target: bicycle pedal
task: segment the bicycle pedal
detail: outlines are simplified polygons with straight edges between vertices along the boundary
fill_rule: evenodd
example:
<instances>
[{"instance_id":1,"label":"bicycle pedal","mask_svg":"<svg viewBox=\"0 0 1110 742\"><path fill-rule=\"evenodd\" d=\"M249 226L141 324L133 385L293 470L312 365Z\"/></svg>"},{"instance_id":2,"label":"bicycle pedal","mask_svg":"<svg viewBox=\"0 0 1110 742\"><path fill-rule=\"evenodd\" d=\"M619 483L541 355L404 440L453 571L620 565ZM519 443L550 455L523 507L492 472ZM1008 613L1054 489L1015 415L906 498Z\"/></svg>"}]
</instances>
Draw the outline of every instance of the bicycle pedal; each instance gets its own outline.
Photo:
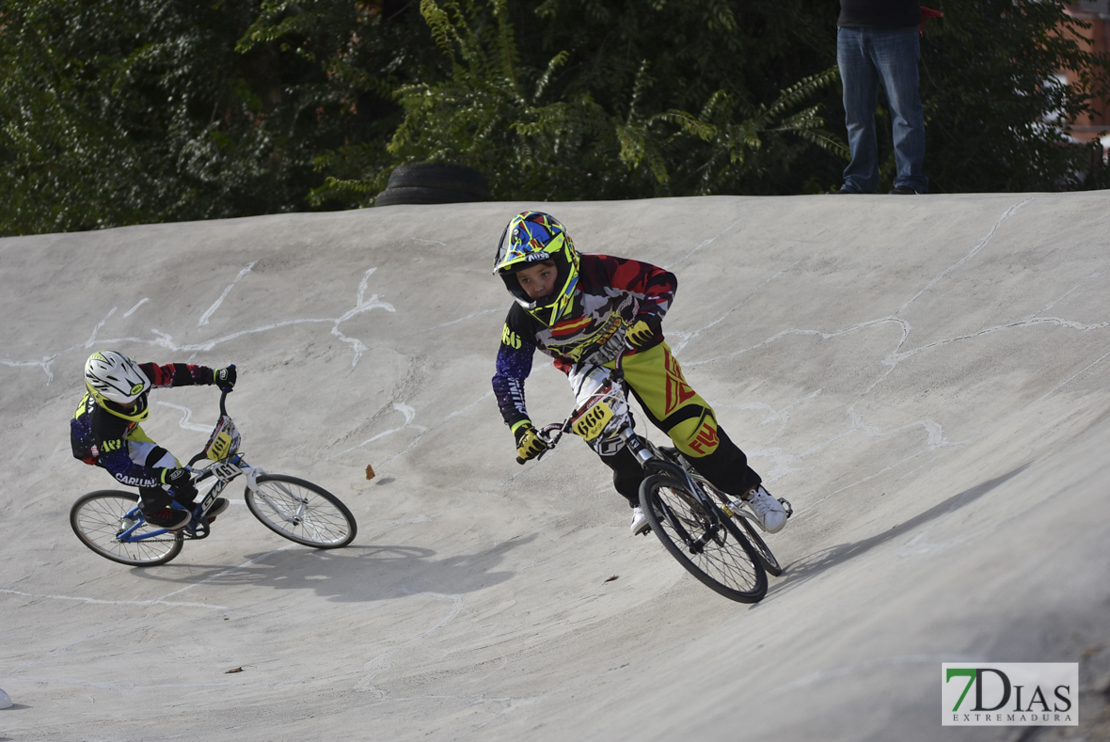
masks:
<instances>
[{"instance_id":1,"label":"bicycle pedal","mask_svg":"<svg viewBox=\"0 0 1110 742\"><path fill-rule=\"evenodd\" d=\"M203 521L192 521L187 527L183 535L188 539L193 540L198 540L206 538L210 533L209 524Z\"/></svg>"},{"instance_id":2,"label":"bicycle pedal","mask_svg":"<svg viewBox=\"0 0 1110 742\"><path fill-rule=\"evenodd\" d=\"M793 514L793 510L792 506L790 502L784 498L778 498L779 502L783 507L788 519Z\"/></svg>"},{"instance_id":3,"label":"bicycle pedal","mask_svg":"<svg viewBox=\"0 0 1110 742\"><path fill-rule=\"evenodd\" d=\"M729 517L745 516L746 514L744 507L745 503L742 499L738 498L721 505L721 510Z\"/></svg>"}]
</instances>

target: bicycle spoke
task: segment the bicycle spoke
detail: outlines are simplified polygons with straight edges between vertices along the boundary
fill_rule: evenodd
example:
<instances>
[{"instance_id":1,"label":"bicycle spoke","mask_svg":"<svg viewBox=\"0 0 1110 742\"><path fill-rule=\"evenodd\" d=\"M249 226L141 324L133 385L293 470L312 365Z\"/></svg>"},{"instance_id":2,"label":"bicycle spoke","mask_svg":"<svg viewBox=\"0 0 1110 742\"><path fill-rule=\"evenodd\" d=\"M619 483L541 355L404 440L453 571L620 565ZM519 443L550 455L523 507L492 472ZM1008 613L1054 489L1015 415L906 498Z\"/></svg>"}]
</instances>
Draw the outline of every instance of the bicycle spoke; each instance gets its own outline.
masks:
<instances>
[{"instance_id":1,"label":"bicycle spoke","mask_svg":"<svg viewBox=\"0 0 1110 742\"><path fill-rule=\"evenodd\" d=\"M685 569L705 584L726 597L743 602L755 602L762 598L767 588L766 573L750 545L732 521L727 519L711 502L705 505L683 485L669 478L655 476L647 478L641 488L641 502L657 537Z\"/></svg>"},{"instance_id":2,"label":"bicycle spoke","mask_svg":"<svg viewBox=\"0 0 1110 742\"><path fill-rule=\"evenodd\" d=\"M339 500L325 490L309 482L279 475L265 475L258 478L257 490L248 488L246 498L249 509L265 525L279 534L296 542L320 548L333 548L348 544L354 538L356 527L353 516Z\"/></svg>"},{"instance_id":3,"label":"bicycle spoke","mask_svg":"<svg viewBox=\"0 0 1110 742\"><path fill-rule=\"evenodd\" d=\"M175 557L181 550L182 535L162 533L150 538L141 537L161 530L142 522L123 539L119 536L134 525L134 521L125 518L134 512L137 496L129 493L109 491L100 491L80 497L71 510L70 518L71 526L78 537L87 547L108 559L122 563L137 566L147 566L164 563Z\"/></svg>"}]
</instances>

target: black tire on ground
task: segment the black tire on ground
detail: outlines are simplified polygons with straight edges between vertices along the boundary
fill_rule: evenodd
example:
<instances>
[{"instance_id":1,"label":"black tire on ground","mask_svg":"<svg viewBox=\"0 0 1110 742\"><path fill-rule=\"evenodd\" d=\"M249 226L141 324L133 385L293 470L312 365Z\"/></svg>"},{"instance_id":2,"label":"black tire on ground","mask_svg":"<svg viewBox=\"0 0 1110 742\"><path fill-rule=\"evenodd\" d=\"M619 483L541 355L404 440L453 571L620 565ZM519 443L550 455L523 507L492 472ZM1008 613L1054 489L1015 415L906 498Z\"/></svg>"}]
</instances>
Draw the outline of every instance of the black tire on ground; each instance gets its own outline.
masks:
<instances>
[{"instance_id":1,"label":"black tire on ground","mask_svg":"<svg viewBox=\"0 0 1110 742\"><path fill-rule=\"evenodd\" d=\"M351 543L357 534L357 525L353 515L339 499L321 487L305 480L289 476L268 474L257 477L257 483L264 496L259 495L248 486L245 493L245 501L251 513L266 526L283 537L300 544L323 549L339 548Z\"/></svg>"},{"instance_id":2,"label":"black tire on ground","mask_svg":"<svg viewBox=\"0 0 1110 742\"><path fill-rule=\"evenodd\" d=\"M439 189L469 194L477 200L489 200L490 194L486 176L476 169L463 165L440 163L414 163L401 165L392 171L387 185L387 189L414 187Z\"/></svg>"},{"instance_id":3,"label":"black tire on ground","mask_svg":"<svg viewBox=\"0 0 1110 742\"><path fill-rule=\"evenodd\" d=\"M133 566L152 566L167 563L181 552L183 544L182 532L162 534L148 539L132 541L119 541L116 536L130 525L123 522L124 516L135 508L139 498L137 494L121 491L103 490L89 493L79 498L71 508L70 517L71 527L79 539L90 549L109 560ZM144 521L131 535L138 536L160 529Z\"/></svg>"},{"instance_id":4,"label":"black tire on ground","mask_svg":"<svg viewBox=\"0 0 1110 742\"><path fill-rule=\"evenodd\" d=\"M646 477L640 487L640 502L653 531L670 554L689 572L704 584L725 597L743 603L756 603L765 596L767 589L767 575L756 551L732 520L724 515L714 503L708 505L716 511L715 518L709 517L696 497L688 491L686 485L664 475ZM711 532L705 527L714 520L719 524Z\"/></svg>"},{"instance_id":5,"label":"black tire on ground","mask_svg":"<svg viewBox=\"0 0 1110 742\"><path fill-rule=\"evenodd\" d=\"M779 563L754 525L745 517L738 515L735 519L742 525L750 542L756 551L765 570L771 575L776 577L783 574L784 569Z\"/></svg>"},{"instance_id":6,"label":"black tire on ground","mask_svg":"<svg viewBox=\"0 0 1110 742\"><path fill-rule=\"evenodd\" d=\"M463 203L483 201L483 199L467 193L438 188L422 187L390 187L378 194L375 199L374 206L381 206L411 204L427 205L432 204Z\"/></svg>"}]
</instances>

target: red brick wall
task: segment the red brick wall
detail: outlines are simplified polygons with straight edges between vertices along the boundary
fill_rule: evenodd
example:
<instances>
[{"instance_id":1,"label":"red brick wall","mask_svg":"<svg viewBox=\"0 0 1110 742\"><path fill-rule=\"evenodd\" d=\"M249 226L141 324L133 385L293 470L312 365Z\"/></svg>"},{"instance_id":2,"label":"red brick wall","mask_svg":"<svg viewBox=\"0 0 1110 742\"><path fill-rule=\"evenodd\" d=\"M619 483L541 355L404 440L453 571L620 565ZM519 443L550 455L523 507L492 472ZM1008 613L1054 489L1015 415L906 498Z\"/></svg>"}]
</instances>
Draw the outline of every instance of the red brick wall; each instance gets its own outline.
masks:
<instances>
[{"instance_id":1,"label":"red brick wall","mask_svg":"<svg viewBox=\"0 0 1110 742\"><path fill-rule=\"evenodd\" d=\"M1091 28L1084 30L1083 35L1090 51L1110 57L1110 0L1088 0L1087 2L1065 3L1067 13L1073 17L1091 24ZM1070 128L1072 134L1078 139L1087 140L1095 138L1101 131L1110 129L1110 106L1104 101L1093 101L1094 114L1090 116L1083 116L1074 122ZM1073 82L1077 77L1074 72L1064 71L1068 81Z\"/></svg>"}]
</instances>

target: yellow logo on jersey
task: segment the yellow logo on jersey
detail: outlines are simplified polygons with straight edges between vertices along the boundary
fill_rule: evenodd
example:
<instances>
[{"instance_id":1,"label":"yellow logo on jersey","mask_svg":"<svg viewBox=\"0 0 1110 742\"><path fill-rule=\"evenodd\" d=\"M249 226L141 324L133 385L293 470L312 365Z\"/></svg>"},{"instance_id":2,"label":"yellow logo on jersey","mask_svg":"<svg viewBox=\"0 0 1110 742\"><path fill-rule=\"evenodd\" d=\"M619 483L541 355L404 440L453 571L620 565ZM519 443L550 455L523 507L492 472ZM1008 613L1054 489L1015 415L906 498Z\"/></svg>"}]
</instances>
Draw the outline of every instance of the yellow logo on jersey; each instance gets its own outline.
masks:
<instances>
[{"instance_id":1,"label":"yellow logo on jersey","mask_svg":"<svg viewBox=\"0 0 1110 742\"><path fill-rule=\"evenodd\" d=\"M507 324L503 329L502 338L502 343L513 348L518 349L521 347L521 341L518 335L510 330Z\"/></svg>"}]
</instances>

